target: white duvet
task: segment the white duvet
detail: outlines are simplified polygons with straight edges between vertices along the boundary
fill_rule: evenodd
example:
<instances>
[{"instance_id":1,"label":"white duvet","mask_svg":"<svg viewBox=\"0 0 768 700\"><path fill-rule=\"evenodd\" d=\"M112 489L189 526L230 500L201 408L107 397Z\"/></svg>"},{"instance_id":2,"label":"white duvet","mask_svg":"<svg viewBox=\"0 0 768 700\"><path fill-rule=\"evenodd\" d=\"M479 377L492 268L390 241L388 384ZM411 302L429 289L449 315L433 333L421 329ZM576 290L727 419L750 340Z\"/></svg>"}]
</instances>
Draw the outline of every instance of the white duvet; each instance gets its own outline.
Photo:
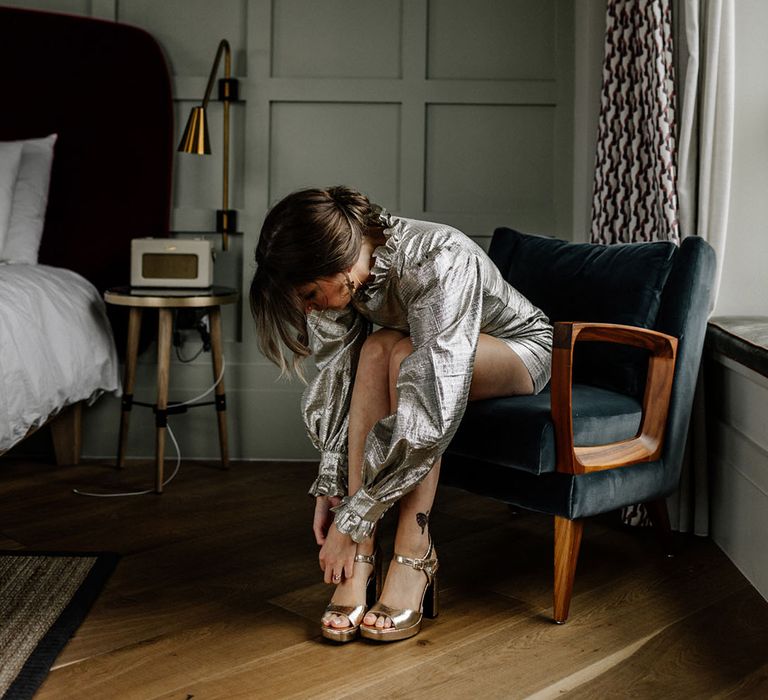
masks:
<instances>
[{"instance_id":1,"label":"white duvet","mask_svg":"<svg viewBox=\"0 0 768 700\"><path fill-rule=\"evenodd\" d=\"M84 399L95 400L101 393L117 391L120 387L118 361L110 326L106 317L104 303L96 289L86 280L72 271L43 265L0 265L0 453L8 449L25 436L30 429L42 425L50 415L73 403Z\"/></svg>"}]
</instances>

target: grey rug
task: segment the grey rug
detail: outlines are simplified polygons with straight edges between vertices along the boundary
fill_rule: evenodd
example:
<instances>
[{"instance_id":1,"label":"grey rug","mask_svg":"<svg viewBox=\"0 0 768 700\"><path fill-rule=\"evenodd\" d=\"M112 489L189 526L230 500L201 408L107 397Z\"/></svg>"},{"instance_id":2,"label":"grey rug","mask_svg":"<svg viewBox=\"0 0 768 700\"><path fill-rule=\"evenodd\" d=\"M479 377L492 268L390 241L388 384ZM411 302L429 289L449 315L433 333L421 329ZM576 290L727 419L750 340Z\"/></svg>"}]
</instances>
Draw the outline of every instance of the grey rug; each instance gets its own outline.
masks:
<instances>
[{"instance_id":1,"label":"grey rug","mask_svg":"<svg viewBox=\"0 0 768 700\"><path fill-rule=\"evenodd\" d=\"M5 700L26 700L33 697L59 653L81 623L117 563L117 555L110 553L70 553L15 551L0 551L0 699Z\"/></svg>"}]
</instances>

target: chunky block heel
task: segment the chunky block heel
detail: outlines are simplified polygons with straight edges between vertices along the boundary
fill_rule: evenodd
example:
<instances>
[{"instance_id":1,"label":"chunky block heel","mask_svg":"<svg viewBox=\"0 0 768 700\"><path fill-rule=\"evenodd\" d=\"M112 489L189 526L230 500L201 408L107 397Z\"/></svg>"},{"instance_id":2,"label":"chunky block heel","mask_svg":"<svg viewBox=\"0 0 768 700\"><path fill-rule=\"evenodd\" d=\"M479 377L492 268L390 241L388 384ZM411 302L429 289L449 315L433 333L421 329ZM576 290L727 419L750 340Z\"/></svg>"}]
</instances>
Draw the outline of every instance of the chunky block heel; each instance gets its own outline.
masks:
<instances>
[{"instance_id":1,"label":"chunky block heel","mask_svg":"<svg viewBox=\"0 0 768 700\"><path fill-rule=\"evenodd\" d=\"M373 575L368 580L366 586L366 604L368 608L372 607L378 599L381 594L383 583L382 567L380 558L375 553L374 557L375 559Z\"/></svg>"},{"instance_id":2,"label":"chunky block heel","mask_svg":"<svg viewBox=\"0 0 768 700\"><path fill-rule=\"evenodd\" d=\"M423 616L429 619L433 619L437 617L439 611L438 588L438 578L436 574L426 590L423 603Z\"/></svg>"}]
</instances>

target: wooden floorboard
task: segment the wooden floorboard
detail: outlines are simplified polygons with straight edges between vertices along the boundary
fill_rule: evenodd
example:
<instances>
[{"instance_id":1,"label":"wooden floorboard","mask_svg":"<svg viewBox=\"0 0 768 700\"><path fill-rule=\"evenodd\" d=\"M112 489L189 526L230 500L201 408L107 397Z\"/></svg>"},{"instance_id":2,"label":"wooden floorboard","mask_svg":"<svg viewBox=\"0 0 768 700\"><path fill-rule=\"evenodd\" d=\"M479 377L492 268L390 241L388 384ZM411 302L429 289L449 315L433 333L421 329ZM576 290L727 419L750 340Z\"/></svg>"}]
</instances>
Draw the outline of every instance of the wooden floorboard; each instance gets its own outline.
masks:
<instances>
[{"instance_id":1,"label":"wooden floorboard","mask_svg":"<svg viewBox=\"0 0 768 700\"><path fill-rule=\"evenodd\" d=\"M73 495L72 488L109 491L148 488L152 482L151 463L138 463L121 472L101 463L61 468L5 457L0 462L0 549L118 551L121 562L79 630L62 652L36 698L206 699L223 698L487 698L747 698L768 697L768 605L711 541L680 536L680 555L667 559L650 531L625 529L609 516L587 522L569 622L561 627L551 623L552 519L513 511L505 505L442 487L431 520L440 559L441 614L414 639L383 646L361 641L339 647L322 641L317 622L331 592L321 581L311 529L312 501L305 495L315 467L309 463L239 463L226 472L210 464L186 463L162 496L98 499ZM392 522L381 528L384 550L391 552Z\"/></svg>"},{"instance_id":2,"label":"wooden floorboard","mask_svg":"<svg viewBox=\"0 0 768 700\"><path fill-rule=\"evenodd\" d=\"M763 667L768 656L768 605L754 589L748 586L706 606L691 611L683 618L667 626L629 657L606 673L581 686L570 696L576 699L602 697L619 681L632 697L658 697L663 694L667 698L709 697L715 691L727 690L737 692L743 679Z\"/></svg>"}]
</instances>

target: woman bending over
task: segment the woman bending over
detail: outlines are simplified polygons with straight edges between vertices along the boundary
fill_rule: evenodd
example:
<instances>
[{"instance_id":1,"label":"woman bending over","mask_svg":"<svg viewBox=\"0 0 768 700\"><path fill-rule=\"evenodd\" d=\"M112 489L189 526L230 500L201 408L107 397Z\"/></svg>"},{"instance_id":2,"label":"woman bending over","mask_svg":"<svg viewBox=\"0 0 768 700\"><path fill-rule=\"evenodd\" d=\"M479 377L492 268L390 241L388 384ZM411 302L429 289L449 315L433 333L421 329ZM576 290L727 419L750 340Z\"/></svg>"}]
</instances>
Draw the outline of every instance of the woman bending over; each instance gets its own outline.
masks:
<instances>
[{"instance_id":1,"label":"woman bending over","mask_svg":"<svg viewBox=\"0 0 768 700\"><path fill-rule=\"evenodd\" d=\"M321 623L322 636L342 642L361 635L380 642L407 638L419 632L423 615L436 615L438 558L431 537L429 518L438 482L441 459L470 400L539 392L549 379L552 329L545 315L505 281L483 250L458 230L448 226L389 215L352 188L336 187L298 191L282 200L267 214L256 250L256 271L249 294L262 352L285 372L295 369L301 376L301 360L312 354L319 371L302 396L302 411L310 437L321 454L319 474L309 491L316 499L313 527L325 581L336 588ZM395 502L399 504L394 556L378 601L370 609L380 563L375 544L376 523Z\"/></svg>"}]
</instances>

